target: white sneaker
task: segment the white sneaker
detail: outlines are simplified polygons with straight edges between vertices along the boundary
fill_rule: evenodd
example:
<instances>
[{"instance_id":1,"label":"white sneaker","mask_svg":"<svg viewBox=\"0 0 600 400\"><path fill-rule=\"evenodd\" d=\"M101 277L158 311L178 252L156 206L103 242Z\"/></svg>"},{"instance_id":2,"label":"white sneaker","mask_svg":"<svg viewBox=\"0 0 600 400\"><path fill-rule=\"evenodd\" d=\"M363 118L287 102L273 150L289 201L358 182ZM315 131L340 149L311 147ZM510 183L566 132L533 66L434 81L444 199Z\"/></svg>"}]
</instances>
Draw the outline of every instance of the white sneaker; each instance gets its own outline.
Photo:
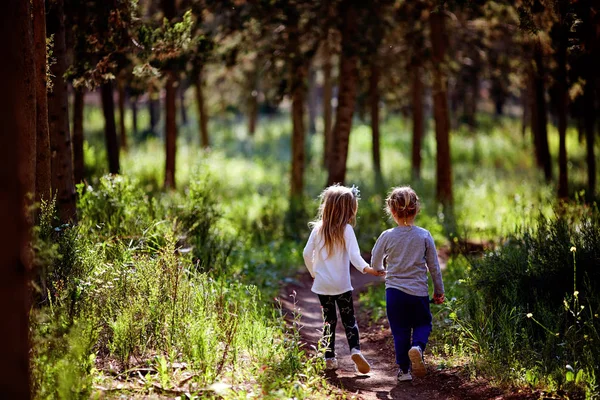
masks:
<instances>
[{"instance_id":1,"label":"white sneaker","mask_svg":"<svg viewBox=\"0 0 600 400\"><path fill-rule=\"evenodd\" d=\"M325 369L328 370L334 370L338 368L338 362L336 358L327 358L329 359L325 359L326 366Z\"/></svg>"},{"instance_id":2,"label":"white sneaker","mask_svg":"<svg viewBox=\"0 0 600 400\"><path fill-rule=\"evenodd\" d=\"M410 371L404 373L402 369L399 369L397 377L397 379L399 382L406 381L412 381L412 379L413 379L411 374Z\"/></svg>"},{"instance_id":3,"label":"white sneaker","mask_svg":"<svg viewBox=\"0 0 600 400\"><path fill-rule=\"evenodd\" d=\"M416 377L422 377L426 375L426 368L424 363L422 351L419 346L413 346L408 353L409 358L411 362L411 369L413 373Z\"/></svg>"},{"instance_id":4,"label":"white sneaker","mask_svg":"<svg viewBox=\"0 0 600 400\"><path fill-rule=\"evenodd\" d=\"M355 363L355 367L357 371L363 374L367 374L370 370L371 369L370 365L367 361L362 354L360 350L356 349L352 349L351 352L351 357L354 363Z\"/></svg>"}]
</instances>

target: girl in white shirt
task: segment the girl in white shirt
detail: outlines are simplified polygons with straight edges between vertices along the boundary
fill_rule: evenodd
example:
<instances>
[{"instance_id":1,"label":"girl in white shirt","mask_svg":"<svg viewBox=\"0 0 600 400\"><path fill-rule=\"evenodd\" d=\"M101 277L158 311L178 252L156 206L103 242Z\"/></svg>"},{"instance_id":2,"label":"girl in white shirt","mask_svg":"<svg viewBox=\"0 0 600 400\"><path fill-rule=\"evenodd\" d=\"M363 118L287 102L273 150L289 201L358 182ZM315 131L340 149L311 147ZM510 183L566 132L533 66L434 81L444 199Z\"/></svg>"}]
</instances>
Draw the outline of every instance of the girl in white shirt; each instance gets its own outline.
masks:
<instances>
[{"instance_id":1,"label":"girl in white shirt","mask_svg":"<svg viewBox=\"0 0 600 400\"><path fill-rule=\"evenodd\" d=\"M325 357L327 369L337 369L337 361L335 357L335 332L337 323L336 302L339 309L351 353L351 357L359 372L368 373L371 367L360 351L358 326L354 314L349 266L350 261L362 274L367 273L377 276L383 276L386 272L373 270L361 256L356 237L353 228L358 207L358 189L354 187L350 188L338 185L327 187L322 194L317 220L309 224L312 231L303 252L306 266L314 280L311 290L318 295L323 311L324 325L322 342L326 349Z\"/></svg>"}]
</instances>

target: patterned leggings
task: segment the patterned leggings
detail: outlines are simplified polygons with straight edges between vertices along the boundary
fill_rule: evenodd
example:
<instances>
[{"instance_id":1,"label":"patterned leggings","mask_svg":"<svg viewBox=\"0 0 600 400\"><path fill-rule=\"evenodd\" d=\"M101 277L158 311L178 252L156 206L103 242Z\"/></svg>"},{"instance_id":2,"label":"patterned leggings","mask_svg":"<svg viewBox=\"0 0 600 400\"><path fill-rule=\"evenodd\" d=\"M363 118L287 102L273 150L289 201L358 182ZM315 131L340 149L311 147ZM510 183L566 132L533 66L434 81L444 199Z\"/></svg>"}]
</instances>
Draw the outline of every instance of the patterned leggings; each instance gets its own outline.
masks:
<instances>
[{"instance_id":1,"label":"patterned leggings","mask_svg":"<svg viewBox=\"0 0 600 400\"><path fill-rule=\"evenodd\" d=\"M324 324L323 335L321 343L326 349L325 358L331 358L335 357L335 334L337 322L336 303L339 309L342 322L344 326L346 335L350 349L355 349L360 350L359 339L359 332L357 323L355 319L352 296L352 292L349 291L339 295L318 295L322 308Z\"/></svg>"}]
</instances>

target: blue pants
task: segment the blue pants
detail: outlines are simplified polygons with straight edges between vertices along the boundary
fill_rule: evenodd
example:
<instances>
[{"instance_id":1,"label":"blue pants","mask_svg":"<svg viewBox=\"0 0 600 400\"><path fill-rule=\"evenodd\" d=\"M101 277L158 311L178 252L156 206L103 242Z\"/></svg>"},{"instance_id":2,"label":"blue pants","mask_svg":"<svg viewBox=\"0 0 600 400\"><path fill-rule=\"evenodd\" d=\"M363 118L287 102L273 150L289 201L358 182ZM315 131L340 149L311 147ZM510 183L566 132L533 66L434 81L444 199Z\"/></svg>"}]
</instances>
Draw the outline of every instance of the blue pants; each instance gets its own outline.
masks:
<instances>
[{"instance_id":1,"label":"blue pants","mask_svg":"<svg viewBox=\"0 0 600 400\"><path fill-rule=\"evenodd\" d=\"M410 364L408 352L412 346L418 346L424 351L432 328L432 316L430 311L429 300L428 296L414 296L397 289L386 288L386 310L389 323L393 335L396 357L396 362L404 372L408 371Z\"/></svg>"}]
</instances>

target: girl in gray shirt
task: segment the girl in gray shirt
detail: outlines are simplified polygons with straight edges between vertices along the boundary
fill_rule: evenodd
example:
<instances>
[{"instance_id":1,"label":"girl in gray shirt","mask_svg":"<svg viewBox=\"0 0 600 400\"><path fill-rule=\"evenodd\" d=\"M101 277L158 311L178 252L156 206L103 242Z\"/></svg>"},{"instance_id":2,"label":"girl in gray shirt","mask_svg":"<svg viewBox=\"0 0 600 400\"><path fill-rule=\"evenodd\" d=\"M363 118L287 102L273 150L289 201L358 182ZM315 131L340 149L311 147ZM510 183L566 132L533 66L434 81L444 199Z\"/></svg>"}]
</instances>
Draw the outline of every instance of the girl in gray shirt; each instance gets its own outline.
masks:
<instances>
[{"instance_id":1,"label":"girl in gray shirt","mask_svg":"<svg viewBox=\"0 0 600 400\"><path fill-rule=\"evenodd\" d=\"M372 251L372 268L376 270L384 270L384 260L387 267L386 282L386 312L394 340L396 362L399 366L398 381L411 381L413 374L418 377L424 376L426 372L423 355L432 327L432 318L429 305L427 271L431 275L434 287L434 303L441 304L444 300L444 289L434 241L429 231L414 225L414 220L420 208L419 198L411 187L397 187L392 190L386 200L386 210L398 226L383 232L378 239Z\"/></svg>"}]
</instances>

